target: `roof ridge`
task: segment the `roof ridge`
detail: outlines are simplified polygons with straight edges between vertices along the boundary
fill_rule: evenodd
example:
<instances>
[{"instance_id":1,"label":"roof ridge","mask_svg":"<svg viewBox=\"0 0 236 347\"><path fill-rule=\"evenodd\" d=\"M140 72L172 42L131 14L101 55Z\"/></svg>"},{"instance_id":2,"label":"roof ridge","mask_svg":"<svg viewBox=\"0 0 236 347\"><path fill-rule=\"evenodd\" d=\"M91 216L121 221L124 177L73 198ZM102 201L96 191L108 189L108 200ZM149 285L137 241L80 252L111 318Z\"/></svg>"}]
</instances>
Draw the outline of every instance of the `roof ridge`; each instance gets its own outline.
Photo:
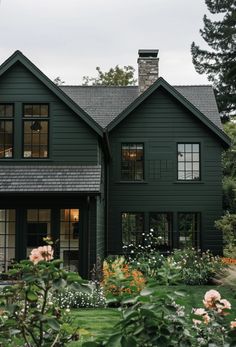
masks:
<instances>
[{"instance_id":1,"label":"roof ridge","mask_svg":"<svg viewBox=\"0 0 236 347\"><path fill-rule=\"evenodd\" d=\"M212 85L210 84L201 84L197 85L171 85L174 87L212 87Z\"/></svg>"},{"instance_id":2,"label":"roof ridge","mask_svg":"<svg viewBox=\"0 0 236 347\"><path fill-rule=\"evenodd\" d=\"M58 87L76 87L91 88L91 87L94 88L138 88L138 85L132 86L114 86L98 85L61 85Z\"/></svg>"}]
</instances>

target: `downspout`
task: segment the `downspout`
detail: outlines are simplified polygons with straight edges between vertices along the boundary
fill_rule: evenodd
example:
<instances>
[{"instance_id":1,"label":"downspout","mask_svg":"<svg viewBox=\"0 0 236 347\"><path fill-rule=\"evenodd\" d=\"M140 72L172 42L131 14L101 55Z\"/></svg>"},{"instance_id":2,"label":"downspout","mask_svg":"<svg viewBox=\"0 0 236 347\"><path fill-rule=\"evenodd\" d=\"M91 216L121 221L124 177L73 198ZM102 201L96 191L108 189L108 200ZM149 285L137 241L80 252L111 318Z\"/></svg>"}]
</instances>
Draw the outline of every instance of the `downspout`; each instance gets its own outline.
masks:
<instances>
[{"instance_id":1,"label":"downspout","mask_svg":"<svg viewBox=\"0 0 236 347\"><path fill-rule=\"evenodd\" d=\"M90 196L87 196L87 202L86 200L87 206L87 275L89 279L90 273L90 261L91 253L90 236Z\"/></svg>"},{"instance_id":2,"label":"downspout","mask_svg":"<svg viewBox=\"0 0 236 347\"><path fill-rule=\"evenodd\" d=\"M105 197L105 233L104 237L105 245L105 256L109 255L108 254L109 237L108 233L109 219L109 210L108 212L109 206L109 165L111 158L111 150L109 141L108 132L109 131L105 130L104 134L106 154L105 167L104 173L105 177L104 193Z\"/></svg>"}]
</instances>

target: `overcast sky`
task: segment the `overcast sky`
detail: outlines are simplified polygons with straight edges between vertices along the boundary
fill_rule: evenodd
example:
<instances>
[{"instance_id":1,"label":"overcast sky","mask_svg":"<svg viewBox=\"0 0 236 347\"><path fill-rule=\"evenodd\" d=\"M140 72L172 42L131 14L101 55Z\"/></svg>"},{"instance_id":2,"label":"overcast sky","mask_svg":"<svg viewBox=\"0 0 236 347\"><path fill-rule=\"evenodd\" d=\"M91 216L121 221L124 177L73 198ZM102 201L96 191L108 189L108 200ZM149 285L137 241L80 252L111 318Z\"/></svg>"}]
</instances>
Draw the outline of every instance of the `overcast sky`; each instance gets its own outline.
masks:
<instances>
[{"instance_id":1,"label":"overcast sky","mask_svg":"<svg viewBox=\"0 0 236 347\"><path fill-rule=\"evenodd\" d=\"M117 64L121 66L132 65L137 71L137 55L138 49L152 48L159 49L160 65L160 75L172 84L208 84L206 76L197 74L194 69L191 58L190 47L192 41L199 43L202 47L206 46L199 33L199 29L203 27L203 14L209 14L204 0L37 0L0 0L0 64L16 50L20 50L42 70L49 78L53 79L58 76L68 84L81 84L83 75L96 76L95 66L100 66L104 72Z\"/></svg>"}]
</instances>

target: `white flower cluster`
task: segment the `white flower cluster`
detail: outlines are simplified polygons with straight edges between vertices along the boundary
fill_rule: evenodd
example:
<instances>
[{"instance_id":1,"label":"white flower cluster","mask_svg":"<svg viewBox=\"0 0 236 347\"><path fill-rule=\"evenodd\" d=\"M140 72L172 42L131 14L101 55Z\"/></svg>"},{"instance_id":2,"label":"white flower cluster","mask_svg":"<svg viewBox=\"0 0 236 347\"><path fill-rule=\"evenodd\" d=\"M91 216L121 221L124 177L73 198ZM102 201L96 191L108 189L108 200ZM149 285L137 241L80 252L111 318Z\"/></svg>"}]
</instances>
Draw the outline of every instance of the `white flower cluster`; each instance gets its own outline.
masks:
<instances>
[{"instance_id":1,"label":"white flower cluster","mask_svg":"<svg viewBox=\"0 0 236 347\"><path fill-rule=\"evenodd\" d=\"M96 287L95 285L91 285L91 291L87 293L70 288L68 288L64 290L60 293L58 295L54 300L61 308L67 308L65 309L74 308L92 308L105 307L106 305L106 300L103 291L104 290L100 287Z\"/></svg>"}]
</instances>

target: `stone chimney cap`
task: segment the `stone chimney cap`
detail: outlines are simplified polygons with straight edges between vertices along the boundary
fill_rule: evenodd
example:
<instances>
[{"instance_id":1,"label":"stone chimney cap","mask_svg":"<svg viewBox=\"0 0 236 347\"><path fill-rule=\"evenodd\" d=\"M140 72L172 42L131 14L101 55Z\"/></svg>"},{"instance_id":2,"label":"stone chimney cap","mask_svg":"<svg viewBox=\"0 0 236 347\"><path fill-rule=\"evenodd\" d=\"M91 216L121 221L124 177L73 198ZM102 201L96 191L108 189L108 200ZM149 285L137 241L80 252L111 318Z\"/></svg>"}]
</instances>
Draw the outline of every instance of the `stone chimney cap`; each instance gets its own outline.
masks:
<instances>
[{"instance_id":1,"label":"stone chimney cap","mask_svg":"<svg viewBox=\"0 0 236 347\"><path fill-rule=\"evenodd\" d=\"M159 50L157 49L141 49L138 51L139 57L140 58L157 58Z\"/></svg>"}]
</instances>

